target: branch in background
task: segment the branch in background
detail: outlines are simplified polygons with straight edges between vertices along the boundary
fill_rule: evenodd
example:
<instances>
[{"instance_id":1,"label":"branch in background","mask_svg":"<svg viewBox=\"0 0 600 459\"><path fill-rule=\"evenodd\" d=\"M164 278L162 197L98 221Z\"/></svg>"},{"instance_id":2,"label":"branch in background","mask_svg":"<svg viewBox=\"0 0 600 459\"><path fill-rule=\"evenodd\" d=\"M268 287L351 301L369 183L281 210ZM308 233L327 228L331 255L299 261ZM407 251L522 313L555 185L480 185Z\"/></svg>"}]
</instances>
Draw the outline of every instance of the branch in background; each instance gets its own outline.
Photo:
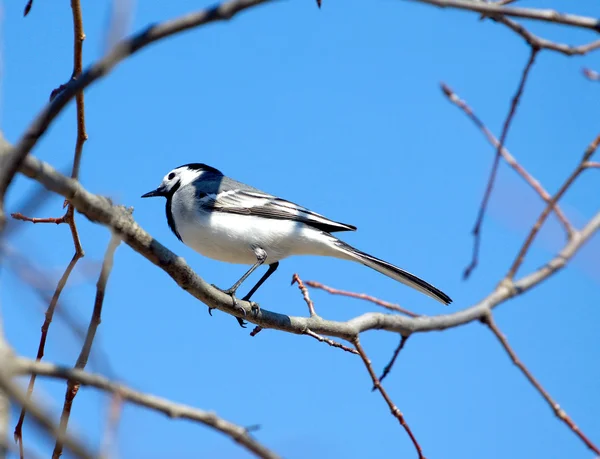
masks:
<instances>
[{"instance_id":1,"label":"branch in background","mask_svg":"<svg viewBox=\"0 0 600 459\"><path fill-rule=\"evenodd\" d=\"M105 432L102 442L102 452L100 456L102 458L110 458L117 457L116 442L117 432L123 409L123 400L118 392L112 395L109 407Z\"/></svg>"},{"instance_id":2,"label":"branch in background","mask_svg":"<svg viewBox=\"0 0 600 459\"><path fill-rule=\"evenodd\" d=\"M97 284L96 296L93 310L86 337L79 356L75 365L75 369L84 369L88 361L97 329L101 321L101 313L108 279L113 266L115 252L121 241L120 237L113 234L108 245ZM66 432L73 401L79 389L79 384L74 381L68 380L63 408L60 421L60 431L63 435ZM59 459L62 453L63 447L61 442L57 440L53 453L53 459Z\"/></svg>"},{"instance_id":3,"label":"branch in background","mask_svg":"<svg viewBox=\"0 0 600 459\"><path fill-rule=\"evenodd\" d=\"M503 16L499 16L491 19L504 25L519 35L533 48L543 49L558 52L567 56L584 55L599 48L600 46L600 40L596 40L586 44L575 46L554 42L538 36L532 33L519 23L513 20Z\"/></svg>"},{"instance_id":4,"label":"branch in background","mask_svg":"<svg viewBox=\"0 0 600 459\"><path fill-rule=\"evenodd\" d=\"M592 81L600 81L600 73L594 70L587 68L583 68L582 71L583 75L587 78Z\"/></svg>"},{"instance_id":5,"label":"branch in background","mask_svg":"<svg viewBox=\"0 0 600 459\"><path fill-rule=\"evenodd\" d=\"M526 254L546 219L555 205L582 172L588 168L587 163L600 144L600 133L587 147L579 164L567 179L556 194L552 198L535 223L505 278L512 280L523 262ZM577 232L572 235L578 234Z\"/></svg>"},{"instance_id":6,"label":"branch in background","mask_svg":"<svg viewBox=\"0 0 600 459\"><path fill-rule=\"evenodd\" d=\"M524 68L518 88L512 100L508 115L506 117L487 185L484 195L472 233L474 238L474 242L471 262L464 271L463 278L467 280L478 263L479 253L481 241L481 229L491 194L494 186L502 150L504 146L509 129L524 90L526 82L539 50L536 48L532 48L528 61Z\"/></svg>"},{"instance_id":7,"label":"branch in background","mask_svg":"<svg viewBox=\"0 0 600 459\"><path fill-rule=\"evenodd\" d=\"M362 359L365 366L373 382L374 387L378 390L390 409L393 416L396 417L409 436L414 446L418 453L419 459L425 459L421 448L412 431L406 422L402 413L397 407L387 393L381 384L374 371L370 361L363 348L357 335L357 337L352 341Z\"/></svg>"},{"instance_id":8,"label":"branch in background","mask_svg":"<svg viewBox=\"0 0 600 459\"><path fill-rule=\"evenodd\" d=\"M152 395L139 392L116 383L100 375L89 373L83 370L68 368L24 358L16 358L11 364L11 369L14 374L31 374L75 381L81 385L93 387L112 394L117 394L122 400L160 412L174 419L186 419L198 422L219 431L232 439L259 457L267 459L279 459L278 455L268 449L249 435L248 430L223 419L211 412L204 411Z\"/></svg>"},{"instance_id":9,"label":"branch in background","mask_svg":"<svg viewBox=\"0 0 600 459\"><path fill-rule=\"evenodd\" d=\"M585 443L588 448L598 455L600 455L600 449L591 442L583 432L579 429L568 415L541 385L523 363L519 359L514 351L510 346L507 340L495 323L492 314L490 313L482 318L482 322L488 326L488 327L496 337L513 362L522 372L528 380L546 401L550 406L556 416L561 420Z\"/></svg>"},{"instance_id":10,"label":"branch in background","mask_svg":"<svg viewBox=\"0 0 600 459\"><path fill-rule=\"evenodd\" d=\"M229 20L241 11L269 1L270 0L232 0L221 4L162 23L150 26L129 38L122 40L103 58L91 66L77 78L71 80L46 106L35 119L14 147L9 156L4 158L4 162L0 168L0 234L3 230L6 224L3 207L6 192L23 161L57 116L70 101L85 88L110 73L113 68L122 61L148 45L181 32L213 22Z\"/></svg>"},{"instance_id":11,"label":"branch in background","mask_svg":"<svg viewBox=\"0 0 600 459\"><path fill-rule=\"evenodd\" d=\"M418 315L393 303L388 302L363 293L358 293L336 289L325 285L315 281L307 281L306 283L309 287L323 290L331 294L349 297L368 301L384 308L402 313L412 317L418 317Z\"/></svg>"},{"instance_id":12,"label":"branch in background","mask_svg":"<svg viewBox=\"0 0 600 459\"><path fill-rule=\"evenodd\" d=\"M12 380L13 372L13 364L15 360L14 352L5 339L3 329L2 321L0 318L0 369L0 393L25 409L30 413L32 418L41 429L55 438L60 438L68 449L81 458L90 459L94 457L92 453L77 439L60 433L57 427L46 412L39 403L32 401L29 395L22 391L18 384ZM6 437L1 440L6 443Z\"/></svg>"},{"instance_id":13,"label":"branch in background","mask_svg":"<svg viewBox=\"0 0 600 459\"><path fill-rule=\"evenodd\" d=\"M71 203L65 202L68 207L64 216L59 219L30 219L19 214L12 214L13 218L29 221L35 223L43 220L56 223L67 223L70 229L75 249L75 253L58 284L53 298L48 308L42 330L42 334L38 348L37 360L42 360L48 331L58 299L70 275L78 261L85 256L79 237L74 214L74 208ZM80 77L83 67L82 47L85 36L83 28L83 21L80 0L71 0L74 39L73 66L71 80L75 81ZM84 144L88 137L86 132L84 96L82 89L76 93L77 134L71 176L75 181L79 177L81 158ZM19 445L21 459L24 459L22 428L25 416L25 410L22 410L14 432L14 437ZM33 392L36 377L32 376L29 383L28 396ZM58 90L52 91L51 100L60 92L65 85L61 85Z\"/></svg>"},{"instance_id":14,"label":"branch in background","mask_svg":"<svg viewBox=\"0 0 600 459\"><path fill-rule=\"evenodd\" d=\"M60 278L45 314L45 319L41 329L41 335L36 358L38 360L43 359L49 328L51 323L61 294L73 270L79 259L83 257L83 252L79 240L73 217L74 208L70 206L66 213L71 215L68 223L70 228L75 248L75 252L63 274ZM20 415L14 431L14 439L19 445L21 459L24 459L24 450L22 434L22 429L26 413L25 407L20 411ZM31 376L28 387L27 396L30 397L33 391L35 383L35 376Z\"/></svg>"},{"instance_id":15,"label":"branch in background","mask_svg":"<svg viewBox=\"0 0 600 459\"><path fill-rule=\"evenodd\" d=\"M33 0L28 0L25 6L23 15L26 16L28 15L31 9L33 4Z\"/></svg>"},{"instance_id":16,"label":"branch in background","mask_svg":"<svg viewBox=\"0 0 600 459\"><path fill-rule=\"evenodd\" d=\"M568 14L560 13L554 10L546 9L508 7L502 6L497 3L489 3L481 1L463 0L411 0L415 2L429 4L437 7L459 9L483 14L486 16L494 18L503 16L516 17L549 23L553 23L571 26L577 28L589 29L596 32L600 32L600 22L597 18Z\"/></svg>"},{"instance_id":17,"label":"branch in background","mask_svg":"<svg viewBox=\"0 0 600 459\"><path fill-rule=\"evenodd\" d=\"M404 347L407 340L408 340L408 336L400 335L400 341L394 352L390 361L385 367L382 374L379 378L380 383L385 379L390 372L400 352ZM373 386L372 391L374 391L377 389L376 386Z\"/></svg>"},{"instance_id":18,"label":"branch in background","mask_svg":"<svg viewBox=\"0 0 600 459\"><path fill-rule=\"evenodd\" d=\"M451 102L460 108L480 130L491 144L496 148L500 147L500 143L480 119L477 116L464 100L461 99L449 86L442 82L441 87L443 92ZM499 150L505 161L528 183L547 204L551 202L551 197L538 180L532 176L522 167L504 146ZM557 217L562 224L570 238L573 231L572 226L558 205L555 205L553 209Z\"/></svg>"}]
</instances>

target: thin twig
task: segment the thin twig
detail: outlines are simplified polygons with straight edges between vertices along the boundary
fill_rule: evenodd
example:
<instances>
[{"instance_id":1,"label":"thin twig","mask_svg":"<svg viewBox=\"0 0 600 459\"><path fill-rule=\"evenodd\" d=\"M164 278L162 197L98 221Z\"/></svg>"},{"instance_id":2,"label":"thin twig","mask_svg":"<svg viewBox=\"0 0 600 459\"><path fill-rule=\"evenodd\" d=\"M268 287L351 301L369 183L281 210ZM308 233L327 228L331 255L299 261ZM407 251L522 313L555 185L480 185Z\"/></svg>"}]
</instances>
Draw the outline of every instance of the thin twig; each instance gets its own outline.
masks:
<instances>
[{"instance_id":1,"label":"thin twig","mask_svg":"<svg viewBox=\"0 0 600 459\"><path fill-rule=\"evenodd\" d=\"M382 374L379 378L380 383L385 379L392 369L399 354L404 347L406 342L410 335L405 336L400 334L400 341L394 352L390 361L385 367ZM374 391L377 389L376 386L373 386L372 391Z\"/></svg>"},{"instance_id":2,"label":"thin twig","mask_svg":"<svg viewBox=\"0 0 600 459\"><path fill-rule=\"evenodd\" d=\"M61 217L37 218L28 217L18 212L14 213L11 213L11 217L16 220L30 222L35 224L40 223L53 223L58 225L61 224L66 223L66 217L65 219L66 214Z\"/></svg>"},{"instance_id":3,"label":"thin twig","mask_svg":"<svg viewBox=\"0 0 600 459\"><path fill-rule=\"evenodd\" d=\"M505 279L512 280L524 260L526 254L546 219L555 205L569 188L580 174L587 168L586 164L600 144L600 133L588 146L585 151L581 160L576 168L563 184L557 193L553 196L548 204L541 214L531 230L507 274Z\"/></svg>"},{"instance_id":4,"label":"thin twig","mask_svg":"<svg viewBox=\"0 0 600 459\"><path fill-rule=\"evenodd\" d=\"M363 293L357 293L333 288L315 281L306 281L306 283L309 287L323 290L331 294L349 297L368 301L384 308L402 313L412 317L418 317L419 315L399 306L399 305L385 301Z\"/></svg>"},{"instance_id":5,"label":"thin twig","mask_svg":"<svg viewBox=\"0 0 600 459\"><path fill-rule=\"evenodd\" d=\"M492 17L507 16L516 17L550 23L566 25L578 28L589 29L598 32L600 31L600 23L597 18L560 13L554 10L549 9L527 8L507 7L499 5L496 3L478 2L470 0L412 0L416 2L428 4L442 8L451 8L458 9L480 13Z\"/></svg>"},{"instance_id":6,"label":"thin twig","mask_svg":"<svg viewBox=\"0 0 600 459\"><path fill-rule=\"evenodd\" d=\"M452 90L449 86L442 82L441 86L443 93L447 96L448 100L460 108L479 129L491 144L497 149L501 144L498 140L474 112L471 107ZM546 203L550 202L551 198L550 194L543 188L539 181L530 174L522 167L507 149L504 145L500 150L500 152L505 161L529 184ZM569 237L574 231L572 226L558 205L553 208L557 217L564 227Z\"/></svg>"},{"instance_id":7,"label":"thin twig","mask_svg":"<svg viewBox=\"0 0 600 459\"><path fill-rule=\"evenodd\" d=\"M108 459L112 457L116 457L115 452L115 446L118 426L121 418L123 407L123 400L119 392L112 393L112 395L109 407L104 437L102 443L102 453L100 454L100 458Z\"/></svg>"},{"instance_id":8,"label":"thin twig","mask_svg":"<svg viewBox=\"0 0 600 459\"><path fill-rule=\"evenodd\" d=\"M116 383L100 375L87 372L83 370L69 368L23 358L16 358L9 368L16 374L30 374L74 381L81 385L93 387L112 394L118 393L122 400L162 413L173 419L186 419L199 422L221 432L259 457L267 459L279 459L278 455L267 448L248 434L248 429L244 428L218 417L215 413L202 410L178 403L156 396L140 392Z\"/></svg>"},{"instance_id":9,"label":"thin twig","mask_svg":"<svg viewBox=\"0 0 600 459\"><path fill-rule=\"evenodd\" d=\"M568 415L541 385L528 369L520 360L509 344L506 338L497 326L490 311L482 320L488 327L496 337L514 364L518 367L528 380L546 401L553 411L555 415L567 425L586 445L586 446L596 454L600 455L600 449L589 440L586 435L582 432Z\"/></svg>"},{"instance_id":10,"label":"thin twig","mask_svg":"<svg viewBox=\"0 0 600 459\"><path fill-rule=\"evenodd\" d=\"M38 361L42 358L48 331L60 293L64 287L77 261L85 256L76 225L74 208L71 203L65 202L68 207L64 216L60 218L36 219L31 219L20 214L12 214L13 218L38 223L44 221L57 223L67 223L70 229L75 249L75 253L57 287L55 295L48 308L42 330L42 335L38 349ZM73 41L74 45L72 80L76 80L81 75L83 67L82 49L84 37L83 23L80 0L71 0L74 37ZM83 146L87 138L85 123L85 111L83 89L76 93L77 129L77 136L71 174L72 179L78 179L79 175ZM23 450L22 427L26 411L22 410L18 422L15 427L14 438L19 444L22 459L23 459ZM29 383L28 396L33 392L36 377L32 376Z\"/></svg>"},{"instance_id":11,"label":"thin twig","mask_svg":"<svg viewBox=\"0 0 600 459\"><path fill-rule=\"evenodd\" d=\"M400 424L405 430L409 436L418 454L419 459L425 459L421 447L409 426L406 422L402 413L397 407L391 399L381 384L374 371L370 361L363 348L357 335L353 341L353 343L362 359L373 382L374 386L380 393L390 409L393 416L396 417Z\"/></svg>"},{"instance_id":12,"label":"thin twig","mask_svg":"<svg viewBox=\"0 0 600 459\"><path fill-rule=\"evenodd\" d=\"M115 252L122 239L118 235L113 234L107 248L99 277L97 283L96 296L92 315L85 340L75 366L76 369L84 369L89 358L97 329L101 321L102 308L108 279L113 266ZM73 401L79 389L79 383L69 380L67 386L63 408L60 423L60 432L66 432ZM61 442L57 440L53 453L53 458L56 459L60 458L63 446Z\"/></svg>"},{"instance_id":13,"label":"thin twig","mask_svg":"<svg viewBox=\"0 0 600 459\"><path fill-rule=\"evenodd\" d=\"M600 168L600 162L599 162L588 161L583 164L584 168Z\"/></svg>"},{"instance_id":14,"label":"thin twig","mask_svg":"<svg viewBox=\"0 0 600 459\"><path fill-rule=\"evenodd\" d=\"M600 73L594 70L587 68L583 68L582 71L585 77L592 81L600 81Z\"/></svg>"},{"instance_id":15,"label":"thin twig","mask_svg":"<svg viewBox=\"0 0 600 459\"><path fill-rule=\"evenodd\" d=\"M467 279L476 266L478 262L481 239L481 229L489 200L493 189L501 155L501 151L504 146L509 129L524 90L526 82L539 49L534 47L531 50L530 56L524 69L516 92L512 100L508 115L506 117L498 146L484 195L472 233L474 238L474 242L471 262L464 271L463 278Z\"/></svg>"},{"instance_id":16,"label":"thin twig","mask_svg":"<svg viewBox=\"0 0 600 459\"><path fill-rule=\"evenodd\" d=\"M74 268L78 261L83 255L83 251L77 249L77 243L78 239L75 235L76 231L73 226L69 225L72 232L75 249L75 253L60 279L57 285L51 300L45 314L45 319L41 329L41 336L36 357L37 361L43 359L49 328L51 323L61 294ZM14 439L19 445L21 459L24 458L23 442L22 433L22 429L26 413L25 408L23 408L20 413L19 418L14 431ZM31 397L35 383L35 375L31 375L27 391L27 397Z\"/></svg>"},{"instance_id":17,"label":"thin twig","mask_svg":"<svg viewBox=\"0 0 600 459\"><path fill-rule=\"evenodd\" d=\"M567 56L584 55L599 48L600 46L600 40L596 40L582 45L575 46L562 43L558 43L541 37L534 34L527 29L521 24L509 18L502 16L491 18L491 19L504 25L523 38L530 47L558 52Z\"/></svg>"},{"instance_id":18,"label":"thin twig","mask_svg":"<svg viewBox=\"0 0 600 459\"><path fill-rule=\"evenodd\" d=\"M312 300L310 298L308 291L298 274L294 273L291 284L297 283L298 287L301 292L306 303L311 317L317 316Z\"/></svg>"},{"instance_id":19,"label":"thin twig","mask_svg":"<svg viewBox=\"0 0 600 459\"><path fill-rule=\"evenodd\" d=\"M324 342L329 345L333 347L339 348L343 350L355 354L359 354L356 350L348 347L340 343L330 339L322 336L313 332L309 328L303 333L314 338L321 342Z\"/></svg>"}]
</instances>

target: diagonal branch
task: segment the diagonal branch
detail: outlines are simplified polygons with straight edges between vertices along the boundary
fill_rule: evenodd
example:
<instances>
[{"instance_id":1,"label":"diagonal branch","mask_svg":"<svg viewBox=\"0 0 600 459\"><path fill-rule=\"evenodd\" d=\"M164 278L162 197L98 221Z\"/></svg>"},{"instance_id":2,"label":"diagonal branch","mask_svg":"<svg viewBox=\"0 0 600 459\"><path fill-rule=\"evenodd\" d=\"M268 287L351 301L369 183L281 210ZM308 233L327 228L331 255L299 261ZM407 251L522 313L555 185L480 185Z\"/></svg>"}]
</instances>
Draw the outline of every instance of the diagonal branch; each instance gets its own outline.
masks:
<instances>
[{"instance_id":1,"label":"diagonal branch","mask_svg":"<svg viewBox=\"0 0 600 459\"><path fill-rule=\"evenodd\" d=\"M489 3L480 1L464 0L411 0L414 2L424 3L443 8L451 8L480 13L490 17L497 17L501 16L518 17L531 20L560 24L600 32L600 22L597 18L561 13L554 10L546 9L509 7L502 6L497 3Z\"/></svg>"},{"instance_id":2,"label":"diagonal branch","mask_svg":"<svg viewBox=\"0 0 600 459\"><path fill-rule=\"evenodd\" d=\"M93 387L112 394L118 394L121 399L162 413L174 419L186 419L199 422L226 435L253 453L258 457L268 459L279 459L278 455L268 449L249 435L248 429L238 426L217 416L216 414L173 402L153 395L142 393L116 383L100 375L89 373L83 370L69 368L23 358L16 358L11 365L11 369L14 374L30 374L74 381L81 385Z\"/></svg>"},{"instance_id":3,"label":"diagonal branch","mask_svg":"<svg viewBox=\"0 0 600 459\"><path fill-rule=\"evenodd\" d=\"M500 143L498 140L478 117L469 105L456 94L449 86L442 82L441 87L443 92L450 101L461 109L480 130L484 135L492 146L499 149ZM530 174L520 165L507 149L503 146L500 150L500 152L505 161L531 186L546 203L550 203L551 197L547 191L542 186L539 181ZM569 237L574 231L572 226L560 208L558 204L553 207L557 217L564 227Z\"/></svg>"},{"instance_id":4,"label":"diagonal branch","mask_svg":"<svg viewBox=\"0 0 600 459\"><path fill-rule=\"evenodd\" d=\"M478 264L479 253L481 241L481 230L487 207L494 185L497 174L501 153L504 146L509 129L524 90L527 79L536 57L539 50L538 48L532 48L528 61L524 68L517 90L512 100L508 115L506 117L487 185L472 233L474 238L474 242L471 262L464 271L463 278L467 279Z\"/></svg>"},{"instance_id":5,"label":"diagonal branch","mask_svg":"<svg viewBox=\"0 0 600 459\"><path fill-rule=\"evenodd\" d=\"M88 361L97 329L101 321L101 313L108 279L113 266L115 252L121 241L120 237L113 234L108 245L97 284L97 288L95 302L88 330L80 353L75 365L75 369L84 369ZM68 380L63 408L60 421L60 432L64 435L67 429L68 422L70 415L73 401L79 389L79 384L74 381ZM57 459L62 455L63 445L61 441L57 440L53 453L53 458Z\"/></svg>"},{"instance_id":6,"label":"diagonal branch","mask_svg":"<svg viewBox=\"0 0 600 459\"><path fill-rule=\"evenodd\" d=\"M374 387L378 390L390 409L393 416L396 417L401 426L402 426L409 436L418 454L419 459L425 459L421 447L409 426L406 422L402 413L394 403L381 384L374 371L370 361L359 340L357 335L353 341L353 342L373 382Z\"/></svg>"},{"instance_id":7,"label":"diagonal branch","mask_svg":"<svg viewBox=\"0 0 600 459\"><path fill-rule=\"evenodd\" d=\"M546 401L550 406L556 416L562 421L585 443L588 448L598 455L600 455L600 449L591 442L587 437L577 426L568 415L550 395L520 360L509 344L507 340L495 323L492 315L490 312L481 319L496 337L516 367L518 367L528 380Z\"/></svg>"},{"instance_id":8,"label":"diagonal branch","mask_svg":"<svg viewBox=\"0 0 600 459\"><path fill-rule=\"evenodd\" d=\"M588 168L587 163L591 157L595 152L600 144L600 133L588 146L585 151L581 160L576 168L563 184L559 190L552 198L532 228L527 238L507 274L506 279L512 280L524 260L525 256L539 231L550 213L552 209L581 173Z\"/></svg>"}]
</instances>

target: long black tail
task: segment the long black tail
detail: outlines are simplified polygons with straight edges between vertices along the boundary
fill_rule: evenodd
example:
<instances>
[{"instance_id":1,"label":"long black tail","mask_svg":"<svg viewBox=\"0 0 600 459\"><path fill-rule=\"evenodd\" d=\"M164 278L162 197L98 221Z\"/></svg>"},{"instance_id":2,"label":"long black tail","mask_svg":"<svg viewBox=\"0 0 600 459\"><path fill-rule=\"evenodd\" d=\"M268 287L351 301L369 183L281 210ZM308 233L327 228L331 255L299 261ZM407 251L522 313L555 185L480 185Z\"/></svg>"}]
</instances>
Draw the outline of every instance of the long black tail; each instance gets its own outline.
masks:
<instances>
[{"instance_id":1,"label":"long black tail","mask_svg":"<svg viewBox=\"0 0 600 459\"><path fill-rule=\"evenodd\" d=\"M411 287L433 298L446 305L450 304L452 300L449 296L430 284L416 276L389 263L361 251L351 246L340 240L336 240L335 244L352 258L364 265L369 267L395 280Z\"/></svg>"}]
</instances>

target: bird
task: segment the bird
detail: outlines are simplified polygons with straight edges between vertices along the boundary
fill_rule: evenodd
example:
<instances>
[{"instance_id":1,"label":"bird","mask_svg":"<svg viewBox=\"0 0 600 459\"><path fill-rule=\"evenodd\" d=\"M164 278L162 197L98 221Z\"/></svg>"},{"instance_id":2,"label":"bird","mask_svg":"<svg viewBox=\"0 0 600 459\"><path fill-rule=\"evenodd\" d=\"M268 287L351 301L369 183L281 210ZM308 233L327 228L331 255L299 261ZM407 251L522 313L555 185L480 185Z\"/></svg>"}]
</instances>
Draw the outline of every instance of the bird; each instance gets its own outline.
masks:
<instances>
[{"instance_id":1,"label":"bird","mask_svg":"<svg viewBox=\"0 0 600 459\"><path fill-rule=\"evenodd\" d=\"M357 249L338 238L333 233L357 230L355 226L335 221L292 202L265 192L228 177L214 167L201 163L190 163L175 168L165 175L159 187L140 197L166 197L166 215L168 226L179 240L203 256L224 262L251 266L245 274L228 289L215 288L231 296L234 307L238 306L236 293L241 284L260 266L269 266L266 272L242 299L246 302L278 268L280 261L294 255L308 255L327 256L357 262L410 287L446 305L453 301L447 294L415 275L392 264ZM241 326L246 327L243 319L236 317ZM253 312L257 305L253 303Z\"/></svg>"}]
</instances>

